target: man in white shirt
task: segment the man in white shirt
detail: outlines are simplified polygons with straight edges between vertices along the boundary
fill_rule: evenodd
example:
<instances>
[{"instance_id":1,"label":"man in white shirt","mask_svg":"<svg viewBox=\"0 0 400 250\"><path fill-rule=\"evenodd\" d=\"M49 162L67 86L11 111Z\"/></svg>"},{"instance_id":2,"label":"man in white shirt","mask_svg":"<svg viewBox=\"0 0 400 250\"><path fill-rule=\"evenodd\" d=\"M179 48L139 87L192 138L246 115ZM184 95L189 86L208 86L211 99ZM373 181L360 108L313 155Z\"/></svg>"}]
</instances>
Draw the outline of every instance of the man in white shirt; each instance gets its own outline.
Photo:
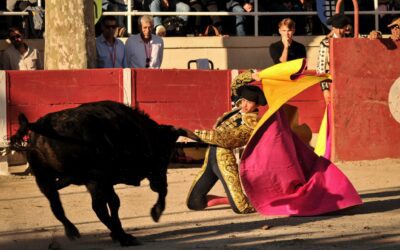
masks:
<instances>
[{"instance_id":1,"label":"man in white shirt","mask_svg":"<svg viewBox=\"0 0 400 250\"><path fill-rule=\"evenodd\" d=\"M7 70L34 70L43 69L43 64L38 50L34 48L29 47L27 43L23 39L22 32L17 28L13 27L9 29L8 38L12 44L4 51L3 56L0 61L2 65L2 69Z\"/></svg>"},{"instance_id":2,"label":"man in white shirt","mask_svg":"<svg viewBox=\"0 0 400 250\"><path fill-rule=\"evenodd\" d=\"M164 43L161 37L156 35L152 34L153 24L153 17L145 15L139 19L139 23L140 33L129 37L125 44L126 52L127 63L127 67L134 68L160 68L162 63Z\"/></svg>"}]
</instances>

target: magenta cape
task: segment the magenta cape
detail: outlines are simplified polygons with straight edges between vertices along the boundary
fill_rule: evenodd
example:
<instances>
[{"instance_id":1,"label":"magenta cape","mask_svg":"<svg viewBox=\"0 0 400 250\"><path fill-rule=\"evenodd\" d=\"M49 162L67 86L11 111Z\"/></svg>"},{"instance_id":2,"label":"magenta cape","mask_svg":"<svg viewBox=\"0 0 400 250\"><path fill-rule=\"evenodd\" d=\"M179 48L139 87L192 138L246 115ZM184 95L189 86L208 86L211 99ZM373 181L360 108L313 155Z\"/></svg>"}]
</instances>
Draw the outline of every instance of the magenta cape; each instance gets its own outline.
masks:
<instances>
[{"instance_id":1,"label":"magenta cape","mask_svg":"<svg viewBox=\"0 0 400 250\"><path fill-rule=\"evenodd\" d=\"M323 157L319 157L292 132L283 113L280 109L261 125L248 144L241 160L240 169L240 174L243 186L251 203L260 214L267 215L285 215L308 216L323 214L363 203L360 197L346 176L332 163Z\"/></svg>"}]
</instances>

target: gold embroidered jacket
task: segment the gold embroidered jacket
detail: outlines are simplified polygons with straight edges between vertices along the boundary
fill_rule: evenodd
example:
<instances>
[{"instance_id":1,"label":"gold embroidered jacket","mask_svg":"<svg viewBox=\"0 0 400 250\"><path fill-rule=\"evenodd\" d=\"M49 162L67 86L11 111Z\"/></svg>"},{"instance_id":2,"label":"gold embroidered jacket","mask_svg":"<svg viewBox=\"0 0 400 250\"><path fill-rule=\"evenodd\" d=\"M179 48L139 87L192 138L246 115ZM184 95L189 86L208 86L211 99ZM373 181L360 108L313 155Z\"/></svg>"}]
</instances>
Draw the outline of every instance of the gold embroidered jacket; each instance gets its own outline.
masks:
<instances>
[{"instance_id":1,"label":"gold embroidered jacket","mask_svg":"<svg viewBox=\"0 0 400 250\"><path fill-rule=\"evenodd\" d=\"M213 130L195 130L195 134L203 141L209 144L215 145L223 148L232 149L240 147L245 145L250 137L253 130L257 123L257 118L258 112L244 113L240 113L240 108L236 108L231 111L223 114L217 121L215 125Z\"/></svg>"}]
</instances>

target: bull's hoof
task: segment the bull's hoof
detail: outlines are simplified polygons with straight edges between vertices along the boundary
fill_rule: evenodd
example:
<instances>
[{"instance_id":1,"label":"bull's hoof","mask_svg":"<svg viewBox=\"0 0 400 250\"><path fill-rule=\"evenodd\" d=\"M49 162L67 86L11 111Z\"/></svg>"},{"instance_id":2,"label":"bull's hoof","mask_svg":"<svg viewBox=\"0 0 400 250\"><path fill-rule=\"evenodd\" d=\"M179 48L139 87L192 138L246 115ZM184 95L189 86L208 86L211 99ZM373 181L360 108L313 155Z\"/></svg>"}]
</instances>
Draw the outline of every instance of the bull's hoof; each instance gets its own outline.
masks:
<instances>
[{"instance_id":1,"label":"bull's hoof","mask_svg":"<svg viewBox=\"0 0 400 250\"><path fill-rule=\"evenodd\" d=\"M151 215L152 219L156 222L158 222L161 216L162 212L161 208L158 206L153 206L151 210Z\"/></svg>"},{"instance_id":2,"label":"bull's hoof","mask_svg":"<svg viewBox=\"0 0 400 250\"><path fill-rule=\"evenodd\" d=\"M81 236L78 229L72 224L71 225L65 226L65 233L67 237L71 240L75 240L81 237Z\"/></svg>"},{"instance_id":3,"label":"bull's hoof","mask_svg":"<svg viewBox=\"0 0 400 250\"><path fill-rule=\"evenodd\" d=\"M141 242L137 240L137 238L129 234L124 234L116 236L111 233L110 236L112 237L113 241L119 241L121 246L132 246L141 245Z\"/></svg>"}]
</instances>

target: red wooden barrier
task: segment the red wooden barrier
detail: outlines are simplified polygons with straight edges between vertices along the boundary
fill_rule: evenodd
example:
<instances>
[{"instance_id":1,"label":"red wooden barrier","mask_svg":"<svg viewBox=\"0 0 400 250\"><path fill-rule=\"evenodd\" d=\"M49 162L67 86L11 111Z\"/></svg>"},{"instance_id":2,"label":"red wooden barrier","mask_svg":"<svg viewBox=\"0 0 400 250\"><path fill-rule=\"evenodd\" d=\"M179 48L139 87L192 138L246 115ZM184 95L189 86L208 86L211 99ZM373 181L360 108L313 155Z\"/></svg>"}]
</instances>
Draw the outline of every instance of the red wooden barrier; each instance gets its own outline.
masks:
<instances>
[{"instance_id":1,"label":"red wooden barrier","mask_svg":"<svg viewBox=\"0 0 400 250\"><path fill-rule=\"evenodd\" d=\"M142 109L158 122L161 123L184 127L190 129L199 129L212 128L218 116L230 109L230 71L226 70L217 71L201 70L155 70L135 69L132 75L132 80L134 88L132 88L132 103Z\"/></svg>"},{"instance_id":2,"label":"red wooden barrier","mask_svg":"<svg viewBox=\"0 0 400 250\"><path fill-rule=\"evenodd\" d=\"M230 109L230 93L231 71L227 70L214 71L204 70L165 70L131 69L131 77L132 105L142 109L158 122L193 129L210 129L220 115ZM17 117L20 112L24 112L30 121L34 121L45 114L67 108L74 107L82 103L103 100L112 100L124 102L123 70L119 69L99 69L95 70L34 71L7 71L8 101L8 117L7 121L8 135L14 133L17 128ZM299 107L299 122L308 124L314 133L318 131L324 108L321 94L318 85L295 97L290 103Z\"/></svg>"},{"instance_id":3,"label":"red wooden barrier","mask_svg":"<svg viewBox=\"0 0 400 250\"><path fill-rule=\"evenodd\" d=\"M57 111L62 109L74 107L80 104L93 101L108 100L123 101L123 96L122 69L108 69L106 70L99 69L95 70L76 70L28 71L7 71L8 107L7 113L8 119L7 124L9 136L18 128L17 116L20 112L24 112L30 121L34 121L49 112Z\"/></svg>"},{"instance_id":4,"label":"red wooden barrier","mask_svg":"<svg viewBox=\"0 0 400 250\"><path fill-rule=\"evenodd\" d=\"M390 157L395 158L400 158L400 125L393 117L388 106L389 91L394 82L400 75L400 43L394 43L389 39L370 41L366 39L332 39L331 64L334 81L333 85L334 129L333 155L335 160L366 160Z\"/></svg>"}]
</instances>

